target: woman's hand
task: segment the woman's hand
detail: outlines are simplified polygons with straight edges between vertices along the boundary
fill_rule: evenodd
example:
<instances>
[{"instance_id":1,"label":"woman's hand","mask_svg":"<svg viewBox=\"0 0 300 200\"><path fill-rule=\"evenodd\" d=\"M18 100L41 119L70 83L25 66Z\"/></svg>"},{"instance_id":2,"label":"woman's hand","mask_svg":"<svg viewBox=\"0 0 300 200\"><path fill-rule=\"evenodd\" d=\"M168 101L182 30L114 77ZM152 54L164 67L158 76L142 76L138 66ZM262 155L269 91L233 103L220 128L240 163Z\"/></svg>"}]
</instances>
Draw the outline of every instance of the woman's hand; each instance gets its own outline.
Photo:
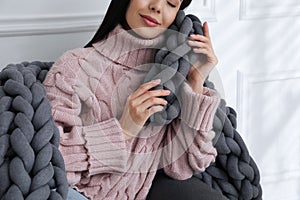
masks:
<instances>
[{"instance_id":1,"label":"woman's hand","mask_svg":"<svg viewBox=\"0 0 300 200\"><path fill-rule=\"evenodd\" d=\"M187 80L189 84L196 93L202 93L203 89L203 86L204 82L213 68L217 65L218 61L218 60L214 52L211 41L207 22L204 22L203 27L203 36L199 34L195 35L190 35L190 40L188 41L188 45L190 45L195 53L200 54L200 58L195 62L191 68L187 77Z\"/></svg>"},{"instance_id":2,"label":"woman's hand","mask_svg":"<svg viewBox=\"0 0 300 200\"><path fill-rule=\"evenodd\" d=\"M156 86L160 83L160 80L154 80L140 86L140 87L127 98L126 104L122 115L119 122L127 139L137 136L139 132L142 128L145 123L150 116L155 113L163 110L163 106L167 105L167 101L159 96L166 96L170 94L169 90L148 90Z\"/></svg>"}]
</instances>

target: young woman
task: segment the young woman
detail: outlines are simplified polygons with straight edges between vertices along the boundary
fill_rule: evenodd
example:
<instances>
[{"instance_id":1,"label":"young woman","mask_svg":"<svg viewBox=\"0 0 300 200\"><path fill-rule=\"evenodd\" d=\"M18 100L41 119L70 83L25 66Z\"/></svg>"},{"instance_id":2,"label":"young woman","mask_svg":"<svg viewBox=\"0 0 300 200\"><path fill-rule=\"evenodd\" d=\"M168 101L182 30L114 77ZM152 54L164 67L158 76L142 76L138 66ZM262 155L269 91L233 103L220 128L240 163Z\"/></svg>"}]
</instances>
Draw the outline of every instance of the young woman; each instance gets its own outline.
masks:
<instances>
[{"instance_id":1,"label":"young woman","mask_svg":"<svg viewBox=\"0 0 300 200\"><path fill-rule=\"evenodd\" d=\"M153 113L160 112L167 103L162 97L170 94L169 90L149 90L159 84L161 80L154 80L143 84L143 80L150 68L146 63L153 63L155 53L163 42L165 30L172 24L179 9L183 9L189 5L191 0L112 0L103 22L93 38L85 47L72 50L67 52L56 62L48 73L44 83L52 107L53 115L61 135L60 148L65 160L68 181L71 187L90 199L124 200L129 199L143 200L152 198L157 199L158 192L154 184L150 196L148 194L158 170L162 170L156 178L168 177L176 182L166 184L188 183L194 172L202 171L213 162L216 156L216 151L212 144L214 133L212 129L212 122L220 98L216 92L202 86L211 69L216 66L217 62L210 39L207 23L203 24L204 36L191 34L189 44L195 52L206 56L205 62L199 60L193 64L187 79L183 84L181 92L181 112L180 116L167 125L161 126L144 125L146 121ZM217 199L221 197L209 190L202 190L207 192L205 198L212 199ZM200 193L204 186L200 184L193 192ZM158 195L164 198L173 194L164 192L165 196ZM70 198L77 192L72 190L70 194Z\"/></svg>"}]
</instances>

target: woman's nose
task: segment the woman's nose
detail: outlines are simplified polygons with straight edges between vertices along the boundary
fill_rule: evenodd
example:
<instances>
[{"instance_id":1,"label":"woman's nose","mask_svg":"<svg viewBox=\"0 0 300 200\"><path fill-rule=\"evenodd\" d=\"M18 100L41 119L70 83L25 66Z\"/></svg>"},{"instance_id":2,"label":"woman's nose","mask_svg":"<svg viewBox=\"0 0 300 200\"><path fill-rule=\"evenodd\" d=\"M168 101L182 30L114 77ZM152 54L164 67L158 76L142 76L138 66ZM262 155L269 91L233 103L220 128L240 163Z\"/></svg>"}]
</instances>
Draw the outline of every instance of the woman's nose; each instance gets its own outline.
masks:
<instances>
[{"instance_id":1,"label":"woman's nose","mask_svg":"<svg viewBox=\"0 0 300 200\"><path fill-rule=\"evenodd\" d=\"M155 12L160 13L161 11L161 0L155 0L151 2L149 6L150 10Z\"/></svg>"}]
</instances>

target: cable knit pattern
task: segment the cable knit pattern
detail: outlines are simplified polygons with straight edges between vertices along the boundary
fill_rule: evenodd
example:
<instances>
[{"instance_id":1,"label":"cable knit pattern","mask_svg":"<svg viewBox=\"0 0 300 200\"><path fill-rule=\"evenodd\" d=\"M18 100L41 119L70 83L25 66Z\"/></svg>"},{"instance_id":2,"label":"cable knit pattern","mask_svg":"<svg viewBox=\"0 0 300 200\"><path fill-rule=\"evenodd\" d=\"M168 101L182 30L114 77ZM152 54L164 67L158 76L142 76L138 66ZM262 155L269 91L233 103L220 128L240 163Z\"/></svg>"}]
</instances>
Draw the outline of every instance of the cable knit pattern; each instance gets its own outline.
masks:
<instances>
[{"instance_id":1,"label":"cable knit pattern","mask_svg":"<svg viewBox=\"0 0 300 200\"><path fill-rule=\"evenodd\" d=\"M192 176L195 172L202 171L214 161L217 153L212 144L212 140L215 134L212 130L213 120L220 98L216 92L206 88L204 94L195 94L185 82L180 94L183 98L184 108L180 116L167 125L159 126L144 126L137 138L125 140L118 120L122 114L127 97L141 85L151 66L146 64L153 62L156 50L162 42L163 36L154 39L144 40L133 36L118 25L109 35L107 39L96 43L93 47L68 51L54 64L43 83L46 89L48 98L52 106L52 113L60 132L60 149L65 160L68 183L91 199L99 199L144 200L146 197L158 168L163 168L165 172L175 179L186 179Z\"/></svg>"}]
</instances>

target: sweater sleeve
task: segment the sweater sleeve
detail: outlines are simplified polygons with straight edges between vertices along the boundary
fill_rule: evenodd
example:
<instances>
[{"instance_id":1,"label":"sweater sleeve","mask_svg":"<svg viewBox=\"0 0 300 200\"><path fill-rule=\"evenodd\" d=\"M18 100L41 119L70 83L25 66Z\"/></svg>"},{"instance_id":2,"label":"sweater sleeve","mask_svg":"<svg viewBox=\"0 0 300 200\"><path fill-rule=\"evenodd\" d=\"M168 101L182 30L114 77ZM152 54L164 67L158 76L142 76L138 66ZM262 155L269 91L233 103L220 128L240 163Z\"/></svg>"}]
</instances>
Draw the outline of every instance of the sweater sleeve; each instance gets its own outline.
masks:
<instances>
[{"instance_id":1,"label":"sweater sleeve","mask_svg":"<svg viewBox=\"0 0 300 200\"><path fill-rule=\"evenodd\" d=\"M61 57L52 67L48 73L43 83L45 87L49 101L52 107L52 114L60 132L60 149L65 161L68 181L73 184L80 181L80 177L84 174L89 176L101 173L122 173L127 162L127 158L125 140L119 123L117 119L111 118L104 121L97 122L88 126L84 125L80 115L82 111L82 102L91 100L86 96L78 92L78 88L82 88L82 91L87 91L81 81L84 77L79 78L77 73L80 68L80 64L78 56L73 53L69 52Z\"/></svg>"},{"instance_id":2,"label":"sweater sleeve","mask_svg":"<svg viewBox=\"0 0 300 200\"><path fill-rule=\"evenodd\" d=\"M215 159L217 152L213 145L212 141L215 135L215 134L212 130L213 119L220 100L219 94L215 91L205 87L202 94L198 94L194 93L189 85L185 82L182 88L180 98L181 104L181 115L168 125L166 137L164 141L164 150L162 156L162 166L167 175L175 179L183 180L191 177L194 172L204 171Z\"/></svg>"}]
</instances>

